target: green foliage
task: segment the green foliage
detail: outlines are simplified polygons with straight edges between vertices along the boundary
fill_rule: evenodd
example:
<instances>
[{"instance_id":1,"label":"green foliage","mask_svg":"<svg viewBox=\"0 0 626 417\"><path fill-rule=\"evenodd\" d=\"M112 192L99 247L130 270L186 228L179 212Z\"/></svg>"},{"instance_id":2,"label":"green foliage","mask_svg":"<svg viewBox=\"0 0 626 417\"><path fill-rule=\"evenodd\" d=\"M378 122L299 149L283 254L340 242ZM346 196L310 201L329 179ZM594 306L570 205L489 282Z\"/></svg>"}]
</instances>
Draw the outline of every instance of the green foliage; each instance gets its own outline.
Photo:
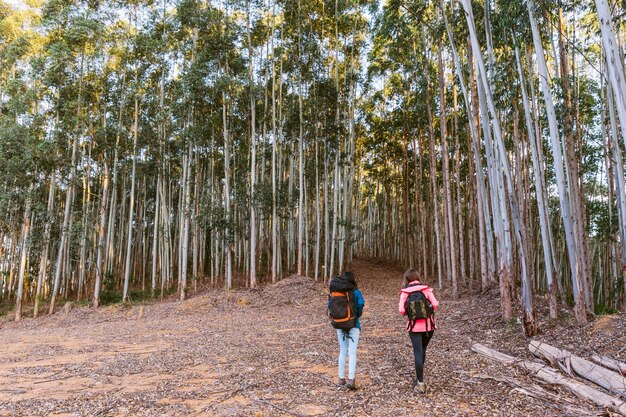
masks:
<instances>
[{"instance_id":1,"label":"green foliage","mask_svg":"<svg viewBox=\"0 0 626 417\"><path fill-rule=\"evenodd\" d=\"M161 296L160 289L155 293L154 298L150 289L145 290L135 289L129 289L129 299L128 304L145 304ZM100 305L103 306L118 304L122 304L122 295L120 291L114 290L106 290L100 292ZM163 292L163 297L169 297L177 292L177 288L175 287L166 287Z\"/></svg>"},{"instance_id":2,"label":"green foliage","mask_svg":"<svg viewBox=\"0 0 626 417\"><path fill-rule=\"evenodd\" d=\"M0 0L0 232L11 237L19 233L26 201L33 200L33 228L29 284L35 275L40 251L49 244L52 264L56 255L67 194L70 190L69 264L74 268L83 238L87 239L88 279L92 281L100 208L106 213L106 228L113 223L107 270L119 267L118 244L126 240L131 174L135 165L135 223L131 225L133 262L146 268L150 261L157 194L167 202L156 230L171 239L157 247L169 245L172 271L177 268L181 222L185 208L182 174L187 155L191 155L190 188L192 236L198 227L203 244L217 236L229 243L248 244L251 206L259 216L261 229L280 222L281 239L292 240L296 215L305 210L310 218L318 198L323 212L335 216L349 246L368 233L382 237L405 230L435 253L432 212L442 209L444 143L452 166L451 198L456 212L453 229L462 222L475 233L477 183L468 126L475 118L466 109L443 21L444 12L460 55L460 70L469 86L472 71L465 14L458 2L352 0L237 2L226 5L204 0L157 1L30 0L33 10L20 10ZM572 88L575 111L574 133L589 236L595 249L617 243L617 206L610 196L606 170L605 103L600 74L602 54L597 38L598 22L592 5L564 2L567 55L576 66L567 80L560 79L550 34L557 31L559 2L536 1L536 14L549 62L558 121L565 119L564 81ZM481 51L489 66L488 75L511 163L519 150L522 178L513 178L531 208L524 215L529 231L537 228L532 174L514 48L531 58L525 70L538 98L537 116L553 231L558 241L562 237L561 212L555 186L554 162L548 144L547 120L532 59L534 51L525 0L472 2ZM351 218L332 212L336 159L342 174L341 192L353 181L354 194L347 196ZM118 270L104 280L103 303L120 301ZM251 193L251 95L255 116L257 179L255 191ZM305 165L304 189L298 189L298 146L302 136ZM230 195L225 195L225 135L230 148ZM51 181L56 185L53 213L47 214L47 191ZM105 165L108 169L109 197L102 201ZM484 132L479 130L479 158L484 158ZM275 192L272 183L272 159L277 161ZM445 109L447 135L443 137L440 118ZM51 241L44 242L45 224L51 225ZM438 56L441 52L444 69L440 85ZM298 207L300 192L307 196L306 207ZM77 158L72 166L72 144L77 143ZM615 15L615 24L623 25L624 13ZM263 252L260 267L272 264ZM372 225L362 222L372 210ZM204 257L224 255L209 249ZM144 299L146 294L130 293L136 299ZM274 204L278 219L272 219ZM417 224L421 215L427 224Z\"/></svg>"}]
</instances>

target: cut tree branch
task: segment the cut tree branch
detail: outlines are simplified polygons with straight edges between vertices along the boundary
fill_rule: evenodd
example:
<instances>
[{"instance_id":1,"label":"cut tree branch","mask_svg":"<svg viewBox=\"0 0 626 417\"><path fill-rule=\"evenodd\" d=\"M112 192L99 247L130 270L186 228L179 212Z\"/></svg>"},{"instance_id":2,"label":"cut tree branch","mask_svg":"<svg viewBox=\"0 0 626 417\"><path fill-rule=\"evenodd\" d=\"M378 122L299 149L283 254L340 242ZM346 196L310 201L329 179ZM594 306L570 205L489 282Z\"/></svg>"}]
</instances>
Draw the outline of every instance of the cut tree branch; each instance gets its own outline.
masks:
<instances>
[{"instance_id":1,"label":"cut tree branch","mask_svg":"<svg viewBox=\"0 0 626 417\"><path fill-rule=\"evenodd\" d=\"M595 388L586 385L571 378L564 376L557 371L547 366L535 363L510 356L489 348L480 344L473 344L472 350L490 359L507 364L515 365L527 371L533 376L547 383L561 386L579 397L592 402L597 405L604 407L626 416L626 403L620 399L611 396Z\"/></svg>"}]
</instances>

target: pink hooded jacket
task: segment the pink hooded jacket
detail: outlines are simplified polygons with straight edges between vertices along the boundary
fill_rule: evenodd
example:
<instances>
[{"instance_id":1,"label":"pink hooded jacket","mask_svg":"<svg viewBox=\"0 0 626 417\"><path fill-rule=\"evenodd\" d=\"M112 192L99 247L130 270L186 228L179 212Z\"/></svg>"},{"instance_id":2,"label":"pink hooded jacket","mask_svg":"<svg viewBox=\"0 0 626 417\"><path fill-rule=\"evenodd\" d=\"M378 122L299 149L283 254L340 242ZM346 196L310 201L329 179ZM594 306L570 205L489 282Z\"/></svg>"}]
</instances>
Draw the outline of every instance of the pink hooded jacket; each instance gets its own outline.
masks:
<instances>
[{"instance_id":1,"label":"pink hooded jacket","mask_svg":"<svg viewBox=\"0 0 626 417\"><path fill-rule=\"evenodd\" d=\"M423 290L423 292L426 297L431 303L435 311L437 310L439 303L433 293L433 289L427 285L423 285L418 281L414 281L408 284L412 286L401 289L400 293L399 308L400 314L405 315L405 303L410 293ZM430 321L426 319L417 320L411 330L409 327L409 323L407 320L407 331L418 333L419 332L425 332L433 330L437 328L433 315L433 320L434 328Z\"/></svg>"}]
</instances>

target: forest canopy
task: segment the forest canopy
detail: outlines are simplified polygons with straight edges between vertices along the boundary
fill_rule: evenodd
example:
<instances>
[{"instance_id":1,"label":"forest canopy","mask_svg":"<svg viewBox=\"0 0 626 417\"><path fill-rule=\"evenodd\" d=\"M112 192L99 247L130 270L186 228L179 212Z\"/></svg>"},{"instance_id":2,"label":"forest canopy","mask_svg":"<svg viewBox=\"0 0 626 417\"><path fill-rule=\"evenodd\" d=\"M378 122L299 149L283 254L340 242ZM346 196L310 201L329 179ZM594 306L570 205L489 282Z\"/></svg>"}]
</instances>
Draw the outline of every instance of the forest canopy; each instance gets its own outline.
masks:
<instances>
[{"instance_id":1,"label":"forest canopy","mask_svg":"<svg viewBox=\"0 0 626 417\"><path fill-rule=\"evenodd\" d=\"M37 316L45 303L51 313L59 299L75 299L92 305L177 292L181 299L197 285L254 286L295 274L327 281L357 256L390 261L416 268L435 285L451 288L454 298L462 291L499 287L503 319L512 318L514 302L521 302L527 335L537 331L534 297L548 296L551 318L557 317L557 304L569 305L582 324L588 316L626 309L626 201L623 153L626 142L626 90L623 58L625 3L604 0L572 1L269 0L265 1L145 0L107 2L95 0L0 0L0 307L14 307L18 321L25 301Z\"/></svg>"}]
</instances>

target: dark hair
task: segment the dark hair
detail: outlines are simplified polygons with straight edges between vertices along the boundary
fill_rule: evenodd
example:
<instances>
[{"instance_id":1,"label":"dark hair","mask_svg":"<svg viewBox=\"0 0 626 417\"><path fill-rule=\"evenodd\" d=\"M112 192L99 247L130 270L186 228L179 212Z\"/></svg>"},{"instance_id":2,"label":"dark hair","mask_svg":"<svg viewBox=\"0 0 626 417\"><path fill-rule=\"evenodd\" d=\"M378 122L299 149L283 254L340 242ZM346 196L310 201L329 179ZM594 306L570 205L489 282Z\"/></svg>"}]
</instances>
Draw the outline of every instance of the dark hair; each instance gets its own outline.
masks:
<instances>
[{"instance_id":1,"label":"dark hair","mask_svg":"<svg viewBox=\"0 0 626 417\"><path fill-rule=\"evenodd\" d=\"M409 284L410 282L417 281L421 283L421 277L418 271L413 268L408 269L404 274L404 284L405 286Z\"/></svg>"},{"instance_id":2,"label":"dark hair","mask_svg":"<svg viewBox=\"0 0 626 417\"><path fill-rule=\"evenodd\" d=\"M353 273L348 271L344 271L341 275L341 277L350 283L355 287L353 288L358 288L355 278Z\"/></svg>"}]
</instances>

